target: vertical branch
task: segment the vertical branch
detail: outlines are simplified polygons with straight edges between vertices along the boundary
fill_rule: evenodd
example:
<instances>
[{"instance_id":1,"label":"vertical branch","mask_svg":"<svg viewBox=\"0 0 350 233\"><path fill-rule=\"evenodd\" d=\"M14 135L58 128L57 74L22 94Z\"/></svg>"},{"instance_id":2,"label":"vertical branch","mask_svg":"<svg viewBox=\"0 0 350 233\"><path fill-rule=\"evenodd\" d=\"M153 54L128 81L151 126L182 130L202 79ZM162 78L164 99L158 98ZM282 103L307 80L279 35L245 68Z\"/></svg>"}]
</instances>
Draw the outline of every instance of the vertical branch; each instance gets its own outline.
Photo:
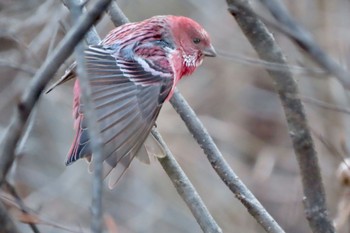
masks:
<instances>
[{"instance_id":1,"label":"vertical branch","mask_svg":"<svg viewBox=\"0 0 350 233\"><path fill-rule=\"evenodd\" d=\"M199 195L186 175L179 165L159 133L156 129L153 128L151 133L164 148L166 153L166 157L158 159L163 168L171 180L179 195L180 195L187 205L203 231L203 232L208 233L221 233L222 231L213 218L204 204Z\"/></svg>"},{"instance_id":2,"label":"vertical branch","mask_svg":"<svg viewBox=\"0 0 350 233\"><path fill-rule=\"evenodd\" d=\"M88 134L90 139L90 145L91 151L93 155L94 171L93 183L92 192L92 205L91 209L92 213L91 228L93 233L102 233L102 214L103 216L102 207L103 181L103 169L102 165L103 161L103 144L99 129L96 124L97 122L97 118L93 104L91 100L92 91L89 83L89 79L88 74L86 71L86 65L84 53L85 48L83 40L75 47L75 54L77 65L77 76L78 76L81 94L81 100L83 104L83 111L85 115L85 119L87 123L88 130ZM71 6L71 12L74 21L79 19L79 17L82 13L82 5L73 1L68 2Z\"/></svg>"},{"instance_id":3,"label":"vertical branch","mask_svg":"<svg viewBox=\"0 0 350 233\"><path fill-rule=\"evenodd\" d=\"M299 98L292 98L289 96L298 96L299 91L296 82L288 69L278 71L267 69L273 81L283 106L288 126L290 135L301 172L303 188L305 196L304 199L304 205L307 219L313 232L323 233L329 233L334 232L334 228L329 218L326 206L325 194L318 163L317 153L316 153L303 106ZM235 18L243 32L254 48L261 59L279 64L286 65L286 60L275 40L264 24L257 18L247 0L228 0L229 9L231 13Z\"/></svg>"}]
</instances>

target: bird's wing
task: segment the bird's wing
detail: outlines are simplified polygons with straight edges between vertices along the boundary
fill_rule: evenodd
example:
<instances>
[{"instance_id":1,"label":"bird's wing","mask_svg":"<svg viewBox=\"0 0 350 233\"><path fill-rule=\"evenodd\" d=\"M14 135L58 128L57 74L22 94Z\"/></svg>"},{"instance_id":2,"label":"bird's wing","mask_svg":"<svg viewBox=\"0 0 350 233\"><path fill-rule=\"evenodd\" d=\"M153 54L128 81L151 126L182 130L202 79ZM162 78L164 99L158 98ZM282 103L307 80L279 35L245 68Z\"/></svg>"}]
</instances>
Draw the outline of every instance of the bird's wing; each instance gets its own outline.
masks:
<instances>
[{"instance_id":1,"label":"bird's wing","mask_svg":"<svg viewBox=\"0 0 350 233\"><path fill-rule=\"evenodd\" d=\"M157 117L163 102L167 97L173 85L173 74L171 70L168 72L163 68L158 70L151 64L147 61L140 58L133 60L125 60L119 57L115 57L105 49L100 46L90 46L85 53L87 70L92 92L92 100L98 119L98 125L104 145L105 159L104 166L111 169L123 160L128 165L144 143ZM84 105L79 101L80 104L76 106L76 114L75 112L77 133L66 163L69 164L80 158L91 155L89 143L88 131L83 112ZM115 181L119 179L120 175L117 175ZM76 90L76 94L80 92Z\"/></svg>"}]
</instances>

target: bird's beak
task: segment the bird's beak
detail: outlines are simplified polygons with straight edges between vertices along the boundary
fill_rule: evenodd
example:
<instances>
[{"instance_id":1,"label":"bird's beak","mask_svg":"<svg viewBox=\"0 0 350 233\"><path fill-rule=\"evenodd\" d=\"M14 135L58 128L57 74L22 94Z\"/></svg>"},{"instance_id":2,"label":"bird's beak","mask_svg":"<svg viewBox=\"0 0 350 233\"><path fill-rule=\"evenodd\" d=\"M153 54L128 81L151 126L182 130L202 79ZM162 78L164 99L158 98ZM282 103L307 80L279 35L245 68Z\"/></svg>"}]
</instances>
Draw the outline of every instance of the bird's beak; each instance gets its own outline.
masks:
<instances>
[{"instance_id":1,"label":"bird's beak","mask_svg":"<svg viewBox=\"0 0 350 233\"><path fill-rule=\"evenodd\" d=\"M216 57L216 55L217 55L215 50L212 44L209 44L211 45L206 48L202 50L202 52L205 56L212 57Z\"/></svg>"}]
</instances>

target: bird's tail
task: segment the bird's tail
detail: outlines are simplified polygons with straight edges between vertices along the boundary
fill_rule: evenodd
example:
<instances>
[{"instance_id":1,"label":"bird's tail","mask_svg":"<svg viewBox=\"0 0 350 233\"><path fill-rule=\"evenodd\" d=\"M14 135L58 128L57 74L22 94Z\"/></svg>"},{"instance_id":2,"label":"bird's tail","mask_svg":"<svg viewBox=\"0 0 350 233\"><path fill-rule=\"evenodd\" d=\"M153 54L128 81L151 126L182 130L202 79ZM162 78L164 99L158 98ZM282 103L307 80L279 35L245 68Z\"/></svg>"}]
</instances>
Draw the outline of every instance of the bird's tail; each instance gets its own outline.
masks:
<instances>
[{"instance_id":1,"label":"bird's tail","mask_svg":"<svg viewBox=\"0 0 350 233\"><path fill-rule=\"evenodd\" d=\"M56 82L52 85L48 89L45 93L47 94L53 90L53 89L59 85L64 83L76 77L76 72L75 74L76 66L76 62L74 62L66 71L64 75Z\"/></svg>"}]
</instances>

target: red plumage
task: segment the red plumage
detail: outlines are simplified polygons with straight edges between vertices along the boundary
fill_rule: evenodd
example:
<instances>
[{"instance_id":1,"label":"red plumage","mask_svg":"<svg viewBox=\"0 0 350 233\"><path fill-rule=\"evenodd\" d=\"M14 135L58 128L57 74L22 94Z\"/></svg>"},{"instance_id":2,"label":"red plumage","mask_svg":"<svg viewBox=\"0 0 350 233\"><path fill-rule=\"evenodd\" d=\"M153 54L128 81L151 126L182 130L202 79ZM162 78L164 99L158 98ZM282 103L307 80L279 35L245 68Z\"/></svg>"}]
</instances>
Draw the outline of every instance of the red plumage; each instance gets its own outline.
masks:
<instances>
[{"instance_id":1,"label":"red plumage","mask_svg":"<svg viewBox=\"0 0 350 233\"><path fill-rule=\"evenodd\" d=\"M123 162L127 167L133 158L141 152L151 150L151 146L147 146L147 137L153 126L164 101L170 98L178 81L185 75L190 75L202 62L204 56L216 56L208 34L198 23L189 18L178 16L156 16L140 22L126 24L112 30L99 45L89 46L85 53L89 80L92 90L92 101L95 107L98 118L98 124L104 144L106 155L104 164L107 175L119 162ZM74 101L73 114L75 121L76 136L68 155L67 165L82 157L92 158L89 146L89 139L82 109L83 105L80 100L80 87L77 79L74 88ZM75 77L75 66L73 65L56 85ZM112 171L110 186L113 186L125 169L120 173ZM142 146L146 140L145 147Z\"/></svg>"}]
</instances>

